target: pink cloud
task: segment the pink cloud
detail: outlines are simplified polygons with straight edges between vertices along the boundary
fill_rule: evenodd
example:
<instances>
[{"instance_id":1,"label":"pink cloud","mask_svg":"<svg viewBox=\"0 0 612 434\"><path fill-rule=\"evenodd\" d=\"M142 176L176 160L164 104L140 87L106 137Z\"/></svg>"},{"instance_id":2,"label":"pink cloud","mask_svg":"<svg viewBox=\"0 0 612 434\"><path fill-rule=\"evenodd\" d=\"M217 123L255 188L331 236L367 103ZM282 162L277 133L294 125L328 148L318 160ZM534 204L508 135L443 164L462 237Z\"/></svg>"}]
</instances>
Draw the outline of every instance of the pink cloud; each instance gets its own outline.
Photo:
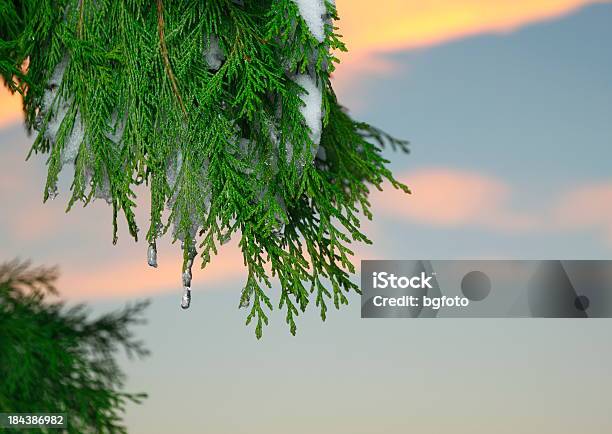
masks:
<instances>
[{"instance_id":1,"label":"pink cloud","mask_svg":"<svg viewBox=\"0 0 612 434\"><path fill-rule=\"evenodd\" d=\"M65 204L57 202L43 204L42 193L37 192L32 195L30 200L13 212L5 216L7 225L10 229L13 238L22 242L32 242L38 240L42 240L60 232L64 229L67 229L64 210Z\"/></svg>"},{"instance_id":2,"label":"pink cloud","mask_svg":"<svg viewBox=\"0 0 612 434\"><path fill-rule=\"evenodd\" d=\"M560 230L575 230L594 229L603 231L608 240L612 243L612 182L607 181L580 186L563 194L558 201L557 205L553 210L553 221L556 227Z\"/></svg>"},{"instance_id":3,"label":"pink cloud","mask_svg":"<svg viewBox=\"0 0 612 434\"><path fill-rule=\"evenodd\" d=\"M384 192L375 194L373 199L374 207L389 217L429 226L452 228L474 227L506 233L552 233L565 234L589 231L602 233L605 240L612 244L612 181L607 181L582 185L570 190L560 193L541 209L524 211L514 209L512 202L513 195L520 193L513 190L510 185L495 177L468 171L446 168L431 168L418 171L401 177L402 181L411 187L414 194L407 196L389 187Z\"/></svg>"},{"instance_id":4,"label":"pink cloud","mask_svg":"<svg viewBox=\"0 0 612 434\"><path fill-rule=\"evenodd\" d=\"M129 256L124 253L120 256L100 262L93 261L88 265L62 264L59 285L62 297L77 300L149 296L170 291L175 288L178 298L182 292L181 279L182 257L179 247L173 246L166 256L160 257L158 268L149 267L146 263L145 249L138 251L136 255ZM242 255L235 243L221 249L220 254L212 258L211 262L204 270L200 269L199 256L193 267L193 287L195 292L214 290L223 282L236 282L237 296L246 278L246 272L243 264Z\"/></svg>"},{"instance_id":5,"label":"pink cloud","mask_svg":"<svg viewBox=\"0 0 612 434\"><path fill-rule=\"evenodd\" d=\"M407 196L397 190L389 189L375 196L375 206L390 216L428 225L449 227L480 226L503 231L520 231L533 230L537 225L537 218L529 214L512 210L510 206L511 190L507 184L493 177L471 172L445 168L433 168L415 172L403 177L403 181L410 186L413 192L412 196Z\"/></svg>"}]
</instances>

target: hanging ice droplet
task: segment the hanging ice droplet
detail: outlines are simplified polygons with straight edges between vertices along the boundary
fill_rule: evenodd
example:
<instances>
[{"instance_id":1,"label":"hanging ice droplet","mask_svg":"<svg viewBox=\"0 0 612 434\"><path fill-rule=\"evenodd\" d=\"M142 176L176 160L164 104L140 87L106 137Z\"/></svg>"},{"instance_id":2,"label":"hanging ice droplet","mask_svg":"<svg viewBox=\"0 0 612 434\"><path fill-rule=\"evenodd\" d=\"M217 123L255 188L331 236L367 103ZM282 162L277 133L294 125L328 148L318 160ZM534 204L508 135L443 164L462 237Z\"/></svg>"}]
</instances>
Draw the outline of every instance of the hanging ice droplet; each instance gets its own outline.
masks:
<instances>
[{"instance_id":1,"label":"hanging ice droplet","mask_svg":"<svg viewBox=\"0 0 612 434\"><path fill-rule=\"evenodd\" d=\"M194 250L189 253L189 257L185 264L183 268L182 277L183 288L184 288L181 305L182 309L187 309L190 307L191 299L192 268L192 267L196 253Z\"/></svg>"},{"instance_id":2,"label":"hanging ice droplet","mask_svg":"<svg viewBox=\"0 0 612 434\"><path fill-rule=\"evenodd\" d=\"M188 287L184 287L184 290L181 303L181 308L183 309L187 309L190 307L191 299L191 289Z\"/></svg>"},{"instance_id":3,"label":"hanging ice droplet","mask_svg":"<svg viewBox=\"0 0 612 434\"><path fill-rule=\"evenodd\" d=\"M158 265L157 260L157 253L156 244L157 243L153 242L149 244L147 252L147 259L148 265L152 267L157 268Z\"/></svg>"}]
</instances>

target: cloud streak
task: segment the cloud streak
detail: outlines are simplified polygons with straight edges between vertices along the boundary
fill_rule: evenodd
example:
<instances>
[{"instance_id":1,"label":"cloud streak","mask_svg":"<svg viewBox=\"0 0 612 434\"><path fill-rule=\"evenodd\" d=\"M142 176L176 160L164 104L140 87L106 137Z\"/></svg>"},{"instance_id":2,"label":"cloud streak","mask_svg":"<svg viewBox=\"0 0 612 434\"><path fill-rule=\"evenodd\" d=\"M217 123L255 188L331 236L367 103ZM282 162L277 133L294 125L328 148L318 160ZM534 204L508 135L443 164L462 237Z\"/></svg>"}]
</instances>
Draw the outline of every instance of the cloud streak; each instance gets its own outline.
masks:
<instances>
[{"instance_id":1,"label":"cloud streak","mask_svg":"<svg viewBox=\"0 0 612 434\"><path fill-rule=\"evenodd\" d=\"M92 263L88 266L80 267L66 265L61 268L62 273L58 286L61 290L62 297L74 300L139 297L165 293L176 287L177 299L177 304L182 291L180 276L182 263L177 248L161 259L158 269L147 266L144 254L137 256L112 258L101 263ZM199 260L194 265L194 289L196 298L199 291L215 290L221 282L227 284L235 281L236 296L238 301L239 294L246 277L241 254L238 248L235 244L222 249L219 255L213 258L210 264L203 270L198 269Z\"/></svg>"},{"instance_id":2,"label":"cloud streak","mask_svg":"<svg viewBox=\"0 0 612 434\"><path fill-rule=\"evenodd\" d=\"M369 74L380 76L397 70L397 66L383 57L384 53L428 47L458 39L480 34L510 32L528 24L557 18L570 13L588 4L611 2L607 0L439 0L426 2L407 0L387 0L373 4L370 0L336 0L340 17L338 25L349 50L348 54L340 53L341 63L336 70L334 83L338 92L344 99L348 98L351 108L358 108L358 101L351 96L359 78Z\"/></svg>"},{"instance_id":3,"label":"cloud streak","mask_svg":"<svg viewBox=\"0 0 612 434\"><path fill-rule=\"evenodd\" d=\"M612 245L612 181L608 182L600 182L579 186L565 193L557 203L554 209L554 226L562 230L569 230L594 229L603 233L606 240Z\"/></svg>"},{"instance_id":4,"label":"cloud streak","mask_svg":"<svg viewBox=\"0 0 612 434\"><path fill-rule=\"evenodd\" d=\"M382 193L376 194L374 198L374 206L390 217L432 226L457 228L471 226L509 232L533 230L539 226L538 218L527 213L514 210L509 206L512 196L512 189L502 181L494 177L472 172L448 168L431 168L401 177L403 181L410 186L413 193L410 197L398 191L388 188Z\"/></svg>"},{"instance_id":5,"label":"cloud streak","mask_svg":"<svg viewBox=\"0 0 612 434\"><path fill-rule=\"evenodd\" d=\"M369 0L336 0L341 19L339 25L343 35L353 53L380 51L391 51L425 47L451 40L482 33L511 31L530 23L558 17L571 12L584 5L603 2L596 0L440 0L426 2L401 0L388 0L374 4Z\"/></svg>"},{"instance_id":6,"label":"cloud streak","mask_svg":"<svg viewBox=\"0 0 612 434\"><path fill-rule=\"evenodd\" d=\"M402 181L411 187L413 193L410 197L390 188L374 195L373 201L375 209L388 217L410 223L427 226L459 229L471 227L497 232L518 234L541 233L574 233L586 231L602 233L603 237L612 245L612 180L582 184L558 194L556 198L546 201L547 205L540 209L516 209L513 203L513 199L523 193L497 177L486 175L471 171L448 168L429 168L399 177Z\"/></svg>"}]
</instances>

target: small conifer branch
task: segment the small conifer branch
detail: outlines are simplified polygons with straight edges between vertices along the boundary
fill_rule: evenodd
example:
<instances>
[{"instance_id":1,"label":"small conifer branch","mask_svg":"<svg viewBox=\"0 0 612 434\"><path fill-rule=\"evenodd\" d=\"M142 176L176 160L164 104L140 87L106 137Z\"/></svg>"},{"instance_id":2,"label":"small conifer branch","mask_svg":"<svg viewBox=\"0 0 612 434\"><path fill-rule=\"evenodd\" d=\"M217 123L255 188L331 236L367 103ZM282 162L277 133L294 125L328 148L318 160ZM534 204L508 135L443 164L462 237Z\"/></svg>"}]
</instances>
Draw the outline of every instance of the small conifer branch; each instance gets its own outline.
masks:
<instances>
[{"instance_id":1,"label":"small conifer branch","mask_svg":"<svg viewBox=\"0 0 612 434\"><path fill-rule=\"evenodd\" d=\"M55 267L32 267L29 262L15 260L0 265L0 364L0 411L25 412L34 408L42 413L60 411L69 413L71 420L64 433L126 433L121 417L129 403L141 403L147 394L124 392L124 374L118 362L119 351L123 349L127 357L146 357L149 353L142 341L136 338L132 327L145 322L143 312L148 302L138 302L119 310L92 319L85 305L67 306L53 297L58 273ZM29 432L47 433L48 429L36 429Z\"/></svg>"},{"instance_id":2,"label":"small conifer branch","mask_svg":"<svg viewBox=\"0 0 612 434\"><path fill-rule=\"evenodd\" d=\"M180 93L176 77L173 71L169 58L167 46L165 40L165 26L163 12L163 0L157 0L158 24L158 32L160 40L160 48L166 71L170 81L174 93L178 101L184 116L187 117L187 112Z\"/></svg>"}]
</instances>

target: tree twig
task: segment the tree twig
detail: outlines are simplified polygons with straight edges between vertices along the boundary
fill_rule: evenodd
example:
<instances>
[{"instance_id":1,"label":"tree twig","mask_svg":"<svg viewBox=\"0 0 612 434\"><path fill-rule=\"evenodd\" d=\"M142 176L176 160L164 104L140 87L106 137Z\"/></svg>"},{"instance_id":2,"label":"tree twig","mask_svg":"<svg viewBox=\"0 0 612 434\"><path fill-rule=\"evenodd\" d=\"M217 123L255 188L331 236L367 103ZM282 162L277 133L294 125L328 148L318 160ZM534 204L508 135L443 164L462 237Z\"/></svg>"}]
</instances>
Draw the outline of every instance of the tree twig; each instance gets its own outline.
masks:
<instances>
[{"instance_id":1,"label":"tree twig","mask_svg":"<svg viewBox=\"0 0 612 434\"><path fill-rule=\"evenodd\" d=\"M166 71L170 81L174 93L181 107L182 111L186 118L187 114L186 109L179 91L177 80L171 66L168 54L168 50L166 45L164 28L165 26L163 12L163 0L157 0L158 24L158 30L160 41L160 48Z\"/></svg>"},{"instance_id":2,"label":"tree twig","mask_svg":"<svg viewBox=\"0 0 612 434\"><path fill-rule=\"evenodd\" d=\"M77 27L77 37L82 38L83 29L84 15L84 4L85 0L80 0L79 5L79 19Z\"/></svg>"}]
</instances>

